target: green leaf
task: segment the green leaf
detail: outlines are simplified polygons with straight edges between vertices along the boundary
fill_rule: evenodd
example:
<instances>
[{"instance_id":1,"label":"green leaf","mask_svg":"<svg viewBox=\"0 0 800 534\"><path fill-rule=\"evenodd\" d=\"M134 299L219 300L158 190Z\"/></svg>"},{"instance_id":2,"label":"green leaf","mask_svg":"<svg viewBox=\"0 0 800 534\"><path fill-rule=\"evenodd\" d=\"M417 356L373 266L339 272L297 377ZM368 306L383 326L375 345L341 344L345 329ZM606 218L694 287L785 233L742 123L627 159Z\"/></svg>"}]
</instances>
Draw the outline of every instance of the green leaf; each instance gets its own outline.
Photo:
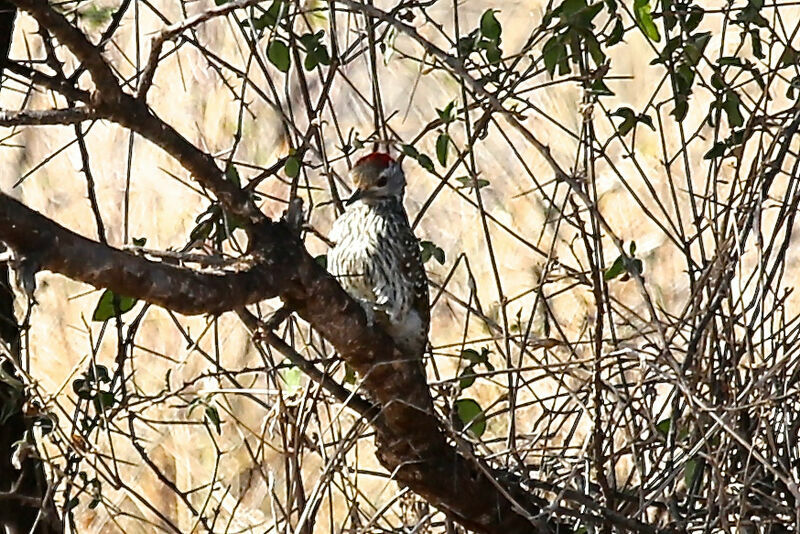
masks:
<instances>
[{"instance_id":1,"label":"green leaf","mask_svg":"<svg viewBox=\"0 0 800 534\"><path fill-rule=\"evenodd\" d=\"M445 251L430 241L420 241L420 249L421 258L423 263L427 262L430 258L434 258L441 264L445 263Z\"/></svg>"},{"instance_id":2,"label":"green leaf","mask_svg":"<svg viewBox=\"0 0 800 534\"><path fill-rule=\"evenodd\" d=\"M213 424L218 434L221 434L221 420L217 408L213 406L206 405L204 411L204 418L209 422Z\"/></svg>"},{"instance_id":3,"label":"green leaf","mask_svg":"<svg viewBox=\"0 0 800 534\"><path fill-rule=\"evenodd\" d=\"M606 41L606 46L612 46L622 41L624 33L624 26L621 18L618 16L616 22L613 28Z\"/></svg>"},{"instance_id":4,"label":"green leaf","mask_svg":"<svg viewBox=\"0 0 800 534\"><path fill-rule=\"evenodd\" d=\"M648 126L651 130L656 131L652 118L648 115L643 113L637 116L637 121Z\"/></svg>"},{"instance_id":5,"label":"green leaf","mask_svg":"<svg viewBox=\"0 0 800 534\"><path fill-rule=\"evenodd\" d=\"M738 127L743 125L744 119L739 108L741 102L739 96L733 91L728 91L724 102L723 103L723 109L725 110L729 124L733 128Z\"/></svg>"},{"instance_id":6,"label":"green leaf","mask_svg":"<svg viewBox=\"0 0 800 534\"><path fill-rule=\"evenodd\" d=\"M439 118L444 124L448 124L454 120L454 116L453 113L455 104L455 100L449 103L444 109L436 109Z\"/></svg>"},{"instance_id":7,"label":"green leaf","mask_svg":"<svg viewBox=\"0 0 800 534\"><path fill-rule=\"evenodd\" d=\"M769 27L769 23L766 18L762 16L759 12L764 3L759 0L750 0L747 6L738 13L736 17L736 22L747 28L750 24L761 27Z\"/></svg>"},{"instance_id":8,"label":"green leaf","mask_svg":"<svg viewBox=\"0 0 800 534\"><path fill-rule=\"evenodd\" d=\"M704 32L702 33L694 34L688 39L683 51L683 54L690 66L694 66L697 65L703 54L705 48L710 40L711 34L710 32Z\"/></svg>"},{"instance_id":9,"label":"green leaf","mask_svg":"<svg viewBox=\"0 0 800 534\"><path fill-rule=\"evenodd\" d=\"M483 13L480 22L480 26L481 34L488 39L497 42L500 40L502 28L499 22L495 16L496 10L489 9Z\"/></svg>"},{"instance_id":10,"label":"green leaf","mask_svg":"<svg viewBox=\"0 0 800 534\"><path fill-rule=\"evenodd\" d=\"M415 159L419 158L419 153L417 149L411 145L405 144L406 145L402 145L401 149L403 153Z\"/></svg>"},{"instance_id":11,"label":"green leaf","mask_svg":"<svg viewBox=\"0 0 800 534\"><path fill-rule=\"evenodd\" d=\"M324 34L324 30L321 30L314 34L307 33L299 37L299 39L306 51L306 56L304 62L304 67L307 71L311 71L319 65L330 65L330 56L326 46L322 41Z\"/></svg>"},{"instance_id":12,"label":"green leaf","mask_svg":"<svg viewBox=\"0 0 800 534\"><path fill-rule=\"evenodd\" d=\"M80 398L86 400L91 400L93 397L91 386L85 379L77 379L72 382L72 388L74 393Z\"/></svg>"},{"instance_id":13,"label":"green leaf","mask_svg":"<svg viewBox=\"0 0 800 534\"><path fill-rule=\"evenodd\" d=\"M298 159L294 156L287 157L284 167L284 171L287 177L291 178L295 178L299 175L300 167L300 163Z\"/></svg>"},{"instance_id":14,"label":"green leaf","mask_svg":"<svg viewBox=\"0 0 800 534\"><path fill-rule=\"evenodd\" d=\"M546 42L543 48L543 57L546 70L550 73L551 77L555 74L555 70L559 63L565 60L567 54L566 47L559 36L554 36Z\"/></svg>"},{"instance_id":15,"label":"green leaf","mask_svg":"<svg viewBox=\"0 0 800 534\"><path fill-rule=\"evenodd\" d=\"M763 52L762 47L761 41L758 29L753 29L749 32L751 39L751 45L752 51L754 56L759 59L763 59L765 56Z\"/></svg>"},{"instance_id":16,"label":"green leaf","mask_svg":"<svg viewBox=\"0 0 800 534\"><path fill-rule=\"evenodd\" d=\"M116 403L115 398L113 393L100 391L94 399L95 407L98 412L103 411L111 407Z\"/></svg>"},{"instance_id":17,"label":"green leaf","mask_svg":"<svg viewBox=\"0 0 800 534\"><path fill-rule=\"evenodd\" d=\"M461 390L464 390L473 385L476 379L475 369L471 366L467 366L461 373L459 377L459 385Z\"/></svg>"},{"instance_id":18,"label":"green leaf","mask_svg":"<svg viewBox=\"0 0 800 534\"><path fill-rule=\"evenodd\" d=\"M608 281L613 279L625 272L625 261L623 256L618 256L610 268L605 271L604 276L604 280Z\"/></svg>"},{"instance_id":19,"label":"green leaf","mask_svg":"<svg viewBox=\"0 0 800 534\"><path fill-rule=\"evenodd\" d=\"M211 232L213 228L213 224L209 221L205 221L200 223L191 231L190 236L191 241L205 241L209 237Z\"/></svg>"},{"instance_id":20,"label":"green leaf","mask_svg":"<svg viewBox=\"0 0 800 534\"><path fill-rule=\"evenodd\" d=\"M685 26L687 33L695 30L703 19L705 14L704 8L695 5L688 6L689 16L687 19Z\"/></svg>"},{"instance_id":21,"label":"green leaf","mask_svg":"<svg viewBox=\"0 0 800 534\"><path fill-rule=\"evenodd\" d=\"M630 107L620 107L610 115L621 117L625 120L616 128L620 136L624 136L633 129L636 123L636 114Z\"/></svg>"},{"instance_id":22,"label":"green leaf","mask_svg":"<svg viewBox=\"0 0 800 534\"><path fill-rule=\"evenodd\" d=\"M331 64L330 56L327 48L324 44L320 44L315 51L315 56L319 64L327 66Z\"/></svg>"},{"instance_id":23,"label":"green leaf","mask_svg":"<svg viewBox=\"0 0 800 534\"><path fill-rule=\"evenodd\" d=\"M667 33L674 28L677 24L677 16L676 11L673 0L661 0L661 11Z\"/></svg>"},{"instance_id":24,"label":"green leaf","mask_svg":"<svg viewBox=\"0 0 800 534\"><path fill-rule=\"evenodd\" d=\"M443 166L447 166L447 160L450 138L447 133L442 133L437 137L436 146L436 152L439 163Z\"/></svg>"},{"instance_id":25,"label":"green leaf","mask_svg":"<svg viewBox=\"0 0 800 534\"><path fill-rule=\"evenodd\" d=\"M352 385L356 384L357 379L355 370L347 363L345 361L345 371L344 382Z\"/></svg>"},{"instance_id":26,"label":"green leaf","mask_svg":"<svg viewBox=\"0 0 800 534\"><path fill-rule=\"evenodd\" d=\"M592 58L596 65L603 65L606 57L599 43L595 37L591 34L587 34L584 39L585 45L589 52Z\"/></svg>"},{"instance_id":27,"label":"green leaf","mask_svg":"<svg viewBox=\"0 0 800 534\"><path fill-rule=\"evenodd\" d=\"M660 42L661 37L652 17L651 8L648 0L634 0L634 17L638 25L649 39L655 42Z\"/></svg>"},{"instance_id":28,"label":"green leaf","mask_svg":"<svg viewBox=\"0 0 800 534\"><path fill-rule=\"evenodd\" d=\"M671 420L670 418L666 418L659 422L656 426L657 430L666 436L669 432L671 424Z\"/></svg>"},{"instance_id":29,"label":"green leaf","mask_svg":"<svg viewBox=\"0 0 800 534\"><path fill-rule=\"evenodd\" d=\"M301 387L302 371L298 368L287 361L289 366L281 371L280 375L287 387L289 394L293 394Z\"/></svg>"},{"instance_id":30,"label":"green leaf","mask_svg":"<svg viewBox=\"0 0 800 534\"><path fill-rule=\"evenodd\" d=\"M726 85L724 78L719 71L715 71L712 75L710 79L710 83L714 88L718 90L722 90Z\"/></svg>"},{"instance_id":31,"label":"green leaf","mask_svg":"<svg viewBox=\"0 0 800 534\"><path fill-rule=\"evenodd\" d=\"M460 177L455 178L461 185L458 189L465 188L473 188L475 185L472 179L468 176L464 176ZM477 188L480 189L490 185L490 181L483 179L477 179Z\"/></svg>"},{"instance_id":32,"label":"green leaf","mask_svg":"<svg viewBox=\"0 0 800 534\"><path fill-rule=\"evenodd\" d=\"M422 167L430 172L434 172L434 166L432 161L429 156L424 154L420 154L417 159L417 160Z\"/></svg>"},{"instance_id":33,"label":"green leaf","mask_svg":"<svg viewBox=\"0 0 800 534\"><path fill-rule=\"evenodd\" d=\"M486 429L486 417L480 405L474 400L470 398L458 399L453 405L459 418L464 425L466 430L471 433L474 437L478 438L483 435Z\"/></svg>"},{"instance_id":34,"label":"green leaf","mask_svg":"<svg viewBox=\"0 0 800 534\"><path fill-rule=\"evenodd\" d=\"M226 178L238 187L241 187L241 180L238 171L232 163L225 171Z\"/></svg>"},{"instance_id":35,"label":"green leaf","mask_svg":"<svg viewBox=\"0 0 800 534\"><path fill-rule=\"evenodd\" d=\"M689 65L685 63L681 63L676 69L674 77L678 93L686 97L691 91L691 90L695 76L695 70Z\"/></svg>"},{"instance_id":36,"label":"green leaf","mask_svg":"<svg viewBox=\"0 0 800 534\"><path fill-rule=\"evenodd\" d=\"M688 102L685 97L681 97L681 95L677 95L680 97L676 99L675 108L669 113L674 116L677 121L682 121L686 116L688 112Z\"/></svg>"},{"instance_id":37,"label":"green leaf","mask_svg":"<svg viewBox=\"0 0 800 534\"><path fill-rule=\"evenodd\" d=\"M722 142L716 142L713 146L703 157L703 159L708 160L716 158L724 155L726 151L727 147L726 143Z\"/></svg>"},{"instance_id":38,"label":"green leaf","mask_svg":"<svg viewBox=\"0 0 800 534\"><path fill-rule=\"evenodd\" d=\"M720 57L716 62L721 66L734 66L743 67L744 65L740 57L732 56L726 56L724 57Z\"/></svg>"},{"instance_id":39,"label":"green leaf","mask_svg":"<svg viewBox=\"0 0 800 534\"><path fill-rule=\"evenodd\" d=\"M314 69L319 63L315 55L311 53L308 53L305 58L304 62L304 67L306 71L310 71Z\"/></svg>"},{"instance_id":40,"label":"green leaf","mask_svg":"<svg viewBox=\"0 0 800 534\"><path fill-rule=\"evenodd\" d=\"M697 459L693 458L685 462L684 471L684 481L686 485L687 489L691 488L697 475L702 477L702 473L697 469L700 467L700 463Z\"/></svg>"},{"instance_id":41,"label":"green leaf","mask_svg":"<svg viewBox=\"0 0 800 534\"><path fill-rule=\"evenodd\" d=\"M595 95L600 96L613 96L614 94L601 78L599 78L593 82L591 86L591 90Z\"/></svg>"},{"instance_id":42,"label":"green leaf","mask_svg":"<svg viewBox=\"0 0 800 534\"><path fill-rule=\"evenodd\" d=\"M282 41L276 39L271 41L267 48L267 56L270 62L280 71L285 73L289 71L291 63L288 45Z\"/></svg>"},{"instance_id":43,"label":"green leaf","mask_svg":"<svg viewBox=\"0 0 800 534\"><path fill-rule=\"evenodd\" d=\"M327 269L327 256L326 254L317 255L314 259L316 263L317 263L324 268Z\"/></svg>"},{"instance_id":44,"label":"green leaf","mask_svg":"<svg viewBox=\"0 0 800 534\"><path fill-rule=\"evenodd\" d=\"M262 30L268 27L274 27L277 23L281 15L281 12L285 4L284 0L274 0L273 2L264 14L253 22L254 27L258 30Z\"/></svg>"},{"instance_id":45,"label":"green leaf","mask_svg":"<svg viewBox=\"0 0 800 534\"><path fill-rule=\"evenodd\" d=\"M466 349L461 352L461 358L468 361L472 364L476 364L487 363L488 359L489 351L484 348L480 354L475 349Z\"/></svg>"},{"instance_id":46,"label":"green leaf","mask_svg":"<svg viewBox=\"0 0 800 534\"><path fill-rule=\"evenodd\" d=\"M476 50L476 47L478 38L478 34L477 30L472 32L469 36L465 36L458 39L456 46L456 50L459 57L466 57Z\"/></svg>"},{"instance_id":47,"label":"green leaf","mask_svg":"<svg viewBox=\"0 0 800 534\"><path fill-rule=\"evenodd\" d=\"M500 62L502 58L502 51L496 44L492 43L491 45L486 47L485 52L487 61L491 64L496 64Z\"/></svg>"},{"instance_id":48,"label":"green leaf","mask_svg":"<svg viewBox=\"0 0 800 534\"><path fill-rule=\"evenodd\" d=\"M139 238L133 237L132 240L134 246L141 247L145 246L147 239L148 238L144 237Z\"/></svg>"},{"instance_id":49,"label":"green leaf","mask_svg":"<svg viewBox=\"0 0 800 534\"><path fill-rule=\"evenodd\" d=\"M121 315L131 310L137 302L136 298L124 296L119 296L110 290L105 290L99 300L93 313L92 321L101 322L112 318L116 316L115 303L115 298L120 315Z\"/></svg>"},{"instance_id":50,"label":"green leaf","mask_svg":"<svg viewBox=\"0 0 800 534\"><path fill-rule=\"evenodd\" d=\"M791 67L797 65L800 59L800 53L790 46L787 46L784 51L781 55L778 62L778 67Z\"/></svg>"}]
</instances>

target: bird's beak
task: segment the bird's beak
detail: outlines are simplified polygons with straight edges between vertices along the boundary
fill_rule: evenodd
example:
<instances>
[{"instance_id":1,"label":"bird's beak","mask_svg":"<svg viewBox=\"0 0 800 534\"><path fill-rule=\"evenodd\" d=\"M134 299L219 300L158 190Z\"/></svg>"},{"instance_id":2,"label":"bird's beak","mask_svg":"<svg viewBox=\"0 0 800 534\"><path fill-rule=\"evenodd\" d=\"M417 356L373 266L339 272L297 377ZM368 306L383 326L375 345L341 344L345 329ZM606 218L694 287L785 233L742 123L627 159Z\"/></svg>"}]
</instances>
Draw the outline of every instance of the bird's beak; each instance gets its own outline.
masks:
<instances>
[{"instance_id":1,"label":"bird's beak","mask_svg":"<svg viewBox=\"0 0 800 534\"><path fill-rule=\"evenodd\" d=\"M346 200L345 205L350 205L356 201L362 198L363 194L363 190L361 189L356 189L352 195Z\"/></svg>"}]
</instances>

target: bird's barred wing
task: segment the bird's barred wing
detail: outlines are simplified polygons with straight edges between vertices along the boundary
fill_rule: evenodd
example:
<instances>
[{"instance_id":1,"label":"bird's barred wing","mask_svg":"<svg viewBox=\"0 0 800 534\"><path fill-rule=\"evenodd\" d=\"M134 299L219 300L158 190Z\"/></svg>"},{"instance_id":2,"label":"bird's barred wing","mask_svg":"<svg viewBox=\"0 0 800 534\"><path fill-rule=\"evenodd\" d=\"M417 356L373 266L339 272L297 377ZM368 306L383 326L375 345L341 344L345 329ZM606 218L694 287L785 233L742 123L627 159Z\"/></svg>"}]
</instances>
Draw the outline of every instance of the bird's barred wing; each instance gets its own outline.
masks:
<instances>
[{"instance_id":1,"label":"bird's barred wing","mask_svg":"<svg viewBox=\"0 0 800 534\"><path fill-rule=\"evenodd\" d=\"M430 310L428 281L422 260L418 239L414 235L406 219L402 233L403 249L404 253L401 263L401 271L413 294L411 307L419 316L423 324L425 338L428 334L430 319Z\"/></svg>"}]
</instances>

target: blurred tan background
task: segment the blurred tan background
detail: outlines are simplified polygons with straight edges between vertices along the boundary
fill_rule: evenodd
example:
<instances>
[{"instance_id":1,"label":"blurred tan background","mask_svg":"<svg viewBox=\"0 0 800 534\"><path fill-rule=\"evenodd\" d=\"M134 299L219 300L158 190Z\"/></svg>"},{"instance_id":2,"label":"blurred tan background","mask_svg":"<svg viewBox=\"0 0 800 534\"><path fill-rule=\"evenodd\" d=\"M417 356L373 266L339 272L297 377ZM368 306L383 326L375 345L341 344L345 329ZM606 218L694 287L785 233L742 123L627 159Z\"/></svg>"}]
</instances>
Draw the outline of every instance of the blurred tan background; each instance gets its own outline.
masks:
<instances>
[{"instance_id":1,"label":"blurred tan background","mask_svg":"<svg viewBox=\"0 0 800 534\"><path fill-rule=\"evenodd\" d=\"M143 400L128 407L137 414L136 430L149 457L184 491L197 509L220 509L216 530L234 532L285 531L274 523L298 467L308 498L320 500L313 532L337 531L346 524L354 528L352 502L385 529L403 524L410 505L394 500L399 488L380 476L369 436L343 451L321 444L343 442L356 417L337 405L319 407L316 387L294 376L277 385L258 370L265 365L237 318L175 317L151 307L143 317L127 369L134 371L127 386ZM532 460L549 447L586 447L592 419L586 412L573 416L576 424L542 436L540 417L573 387L573 408L588 379L580 360L591 357L587 334L595 319L591 288L574 284L557 266L548 276L548 305L573 347L531 348L524 353L508 339L520 336L531 319L533 338L561 338L534 300L547 258L533 249L534 245L573 270L589 268L575 229L564 223L536 188L543 186L563 208L567 186L554 184L552 169L503 119L475 146L476 167L490 184L481 191L509 321L505 336L491 330L462 306L470 300L469 278L461 262L434 309L431 335L435 364L429 364L429 380L438 386L459 374L458 354L464 346L491 349L494 366L519 365L532 386L519 391L515 433ZM153 249L181 249L207 203L181 167L158 148L112 124L97 121L86 133L91 165L109 243L119 248L142 236ZM599 209L621 240L637 243L637 257L644 260L646 288L661 314L679 314L689 298L683 263L672 260L679 251L646 212L661 220L677 219L662 162L682 146L666 105L662 112L668 145L662 147L660 133L639 125L634 140L609 142L595 171ZM100 291L55 275L41 272L27 338L31 375L60 422L56 435L65 443L73 440L70 425L76 401L71 385L92 359L113 369L117 346L116 326L90 321ZM73 127L32 127L0 131L1 186L31 207L86 237L97 237ZM175 522L182 532L204 531L194 515L148 468L131 445L124 411L81 448L86 472L118 473L127 487L115 487L103 476L102 504L90 510L85 496L76 510L77 532L153 532L159 521L145 501ZM237 128L241 79L224 68L216 69L193 47L185 43L160 63L148 101L156 113L202 149L227 159ZM471 188L444 188L421 219L415 233L445 250L446 263L427 262L430 280L441 284L461 254L467 258L476 282L476 299L487 316L502 326L502 307L484 232ZM396 36L394 54L378 54L378 82L389 127L407 144L453 99L463 104L460 85L447 75L419 67L422 49L405 35ZM562 168L574 169L585 108L577 82L545 85L550 76L541 73L526 96L539 111L527 110L524 124L547 144ZM333 85L321 123L326 152L338 177L346 177L347 167L336 132L355 132L362 140L373 134L373 112L358 92L370 99L370 70L366 54L345 67ZM626 77L606 82L616 95L600 100L607 111L626 105L639 112L651 101L670 97L662 66L651 66L652 44L632 30L625 43L610 50L611 75ZM245 181L287 154L289 146L277 113L248 87L241 139L234 158ZM542 19L545 2L469 0L458 5L461 31L471 31L487 8L499 8L504 55L513 58ZM124 79L135 75L137 58L146 59L151 37L164 25L148 3L141 2L126 15L105 55ZM230 19L216 19L197 27L196 38L223 61L248 73L250 79L269 95L263 74L250 63L241 32ZM509 416L502 411L508 378L501 375L478 380L469 393L484 406L498 411L490 420L481 452L504 454L509 433ZM335 216L322 168L306 166L304 179L316 189L300 192L311 206L310 223L324 234ZM406 204L411 220L441 180L407 157L404 164L409 183ZM292 465L283 412L316 413L299 426L329 457L305 449L297 464ZM65 102L44 91L28 94L12 81L0 94L1 108L47 109ZM12 58L42 58L43 52L32 18L21 15L15 31ZM300 132L308 123L295 83L272 69L282 110L292 109ZM646 318L648 313L634 282L611 282L609 291L635 315ZM155 5L171 23L214 6L206 0L184 3L158 0ZM693 186L705 189L708 143L689 145ZM104 26L103 10L118 4L82 2L75 9L100 13L80 19L83 30L96 38ZM213 399L222 419L222 434L203 424L202 408L190 412L186 405L194 398ZM438 1L425 12L448 36L453 34L453 5ZM705 119L708 98L697 92L685 124L690 132ZM353 42L364 21L342 13L339 17L341 43ZM634 336L638 320L616 332L624 342L607 350L636 350L643 341ZM438 30L418 16L412 23L424 37L450 51ZM599 141L612 138L614 129L596 104L594 123ZM289 187L273 177L259 187L260 192L286 200ZM724 56L713 15L702 24L714 32L707 49ZM299 329L294 347L309 354L320 344ZM260 205L267 215L278 218L286 205L266 196ZM414 146L434 159L436 134L433 130ZM688 221L687 189L677 191L678 212ZM454 123L449 131L459 148L466 138L462 123ZM220 368L233 371L246 393L221 378ZM325 254L325 244L311 235L306 244L313 254ZM669 167L676 181L687 180L681 158ZM608 267L620 253L605 239L604 261ZM320 93L321 79L310 73L312 95ZM64 465L57 446L50 445L54 465ZM324 13L311 23L327 29L329 20ZM58 57L71 67L75 60L60 48ZM622 460L615 468L622 477L631 469ZM668 206L670 214L660 214L655 197ZM130 175L129 211L123 208ZM708 10L724 6L724 2L706 2ZM19 299L19 317L25 316L25 301ZM279 303L267 302L261 311L273 310ZM141 302L126 318L132 319L141 309ZM319 162L319 154L310 153L308 162Z\"/></svg>"}]
</instances>

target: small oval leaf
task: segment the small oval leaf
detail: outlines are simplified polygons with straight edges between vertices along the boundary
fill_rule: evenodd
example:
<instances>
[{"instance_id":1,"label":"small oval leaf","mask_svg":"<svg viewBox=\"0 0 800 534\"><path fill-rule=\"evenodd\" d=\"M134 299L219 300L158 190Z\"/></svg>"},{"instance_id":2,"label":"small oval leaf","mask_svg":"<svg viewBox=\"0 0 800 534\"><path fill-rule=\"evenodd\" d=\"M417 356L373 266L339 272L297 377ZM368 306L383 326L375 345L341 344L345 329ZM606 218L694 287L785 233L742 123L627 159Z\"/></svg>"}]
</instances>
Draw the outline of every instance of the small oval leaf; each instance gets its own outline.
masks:
<instances>
[{"instance_id":1,"label":"small oval leaf","mask_svg":"<svg viewBox=\"0 0 800 534\"><path fill-rule=\"evenodd\" d=\"M285 73L289 71L291 63L288 45L279 40L274 40L268 45L267 52L267 56L270 62L279 70Z\"/></svg>"},{"instance_id":2,"label":"small oval leaf","mask_svg":"<svg viewBox=\"0 0 800 534\"><path fill-rule=\"evenodd\" d=\"M298 176L300 169L300 163L298 159L293 156L289 156L285 162L284 171L287 177L294 178Z\"/></svg>"},{"instance_id":3,"label":"small oval leaf","mask_svg":"<svg viewBox=\"0 0 800 534\"><path fill-rule=\"evenodd\" d=\"M660 34L653 20L649 0L634 0L634 17L638 25L649 39L655 42L659 42L661 38Z\"/></svg>"},{"instance_id":4,"label":"small oval leaf","mask_svg":"<svg viewBox=\"0 0 800 534\"><path fill-rule=\"evenodd\" d=\"M442 166L446 166L449 147L450 138L447 133L441 133L438 137L436 143L436 150L437 158L439 162Z\"/></svg>"},{"instance_id":5,"label":"small oval leaf","mask_svg":"<svg viewBox=\"0 0 800 534\"><path fill-rule=\"evenodd\" d=\"M480 25L481 34L488 39L494 41L499 41L502 29L500 24L495 15L495 10L490 9L485 11L481 18Z\"/></svg>"},{"instance_id":6,"label":"small oval leaf","mask_svg":"<svg viewBox=\"0 0 800 534\"><path fill-rule=\"evenodd\" d=\"M453 405L459 418L464 424L466 430L476 437L480 437L486 431L486 417L480 405L474 400L470 398L458 399Z\"/></svg>"},{"instance_id":7,"label":"small oval leaf","mask_svg":"<svg viewBox=\"0 0 800 534\"><path fill-rule=\"evenodd\" d=\"M473 385L476 379L475 369L471 366L467 366L461 373L459 379L459 385L461 390L464 390Z\"/></svg>"},{"instance_id":8,"label":"small oval leaf","mask_svg":"<svg viewBox=\"0 0 800 534\"><path fill-rule=\"evenodd\" d=\"M132 309L137 302L137 298L116 295L112 290L105 290L99 300L93 313L92 320L100 322L110 319L116 316L116 309L118 309L121 315ZM115 297L117 300L117 307L115 308Z\"/></svg>"}]
</instances>

